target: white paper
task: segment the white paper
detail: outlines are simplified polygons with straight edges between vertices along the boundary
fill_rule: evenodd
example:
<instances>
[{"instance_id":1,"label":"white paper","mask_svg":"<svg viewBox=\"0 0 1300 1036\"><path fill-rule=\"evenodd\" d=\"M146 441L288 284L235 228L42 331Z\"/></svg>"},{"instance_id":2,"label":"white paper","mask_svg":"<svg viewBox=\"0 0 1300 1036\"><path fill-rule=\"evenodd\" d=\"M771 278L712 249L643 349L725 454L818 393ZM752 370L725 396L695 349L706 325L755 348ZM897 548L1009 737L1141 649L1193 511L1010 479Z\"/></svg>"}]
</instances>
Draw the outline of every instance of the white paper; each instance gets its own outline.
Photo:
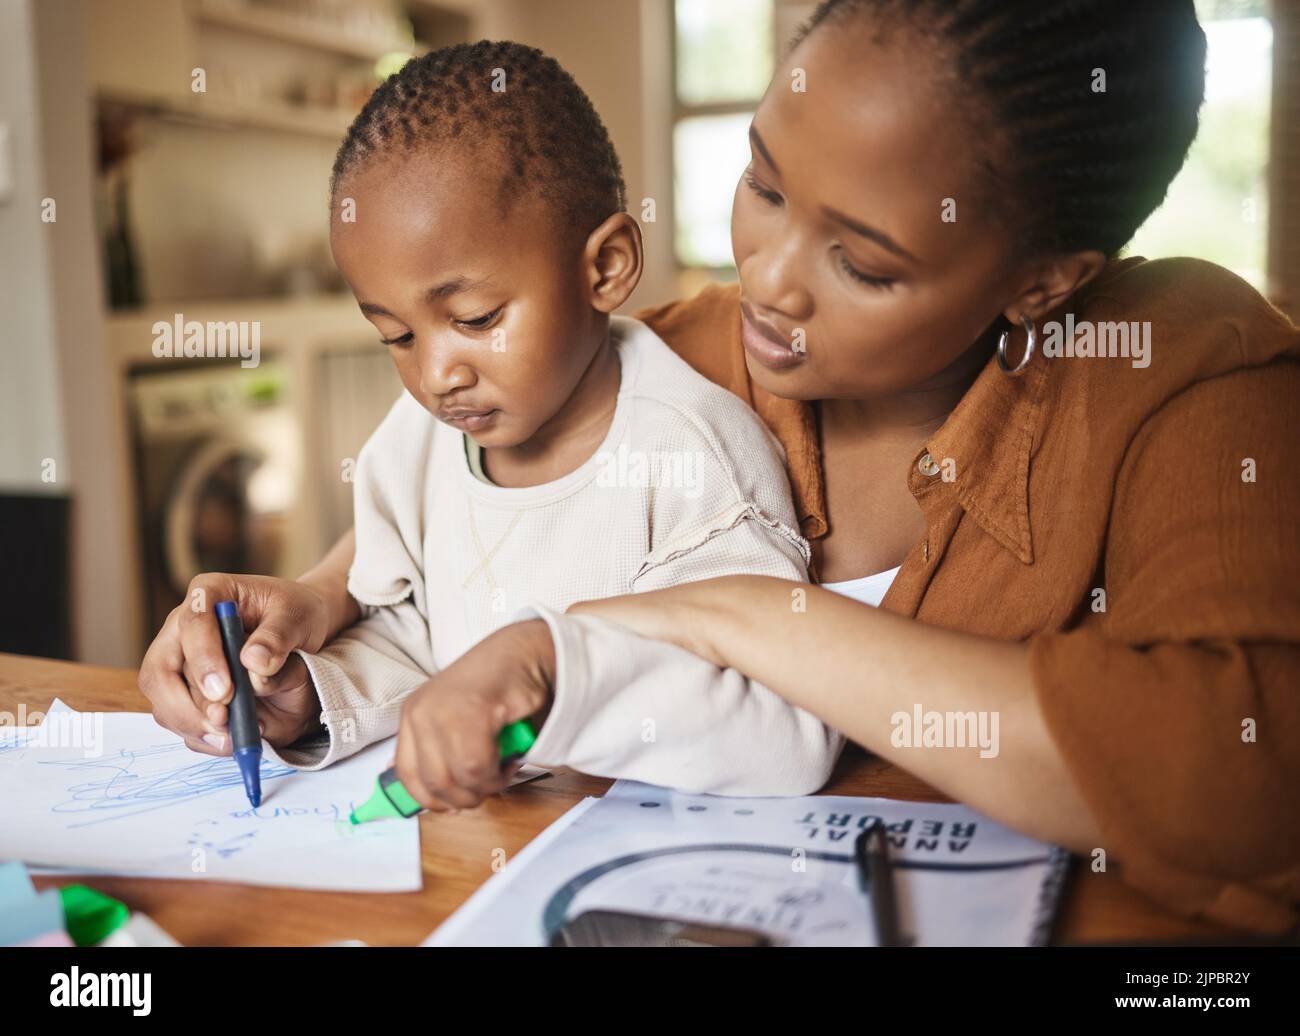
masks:
<instances>
[{"instance_id":1,"label":"white paper","mask_svg":"<svg viewBox=\"0 0 1300 1036\"><path fill-rule=\"evenodd\" d=\"M747 799L688 795L621 780L600 801L580 803L511 862L426 941L426 945L546 945L559 925L589 909L606 909L760 930L782 945L875 945L868 898L860 890L852 852L857 833L875 815L888 824L901 929L919 945L1025 945L1043 940L1066 857L1060 850L1016 833L960 805L828 796L780 799Z\"/></svg>"},{"instance_id":2,"label":"white paper","mask_svg":"<svg viewBox=\"0 0 1300 1036\"><path fill-rule=\"evenodd\" d=\"M414 820L379 821L353 826L348 814L368 798L394 750L391 738L321 771L299 772L265 755L261 764L262 803L252 810L234 760L193 753L179 737L159 727L150 715L137 713L77 713L56 701L40 728L0 727L0 856L70 873L164 877L340 891L412 891L422 888L418 825Z\"/></svg>"}]
</instances>

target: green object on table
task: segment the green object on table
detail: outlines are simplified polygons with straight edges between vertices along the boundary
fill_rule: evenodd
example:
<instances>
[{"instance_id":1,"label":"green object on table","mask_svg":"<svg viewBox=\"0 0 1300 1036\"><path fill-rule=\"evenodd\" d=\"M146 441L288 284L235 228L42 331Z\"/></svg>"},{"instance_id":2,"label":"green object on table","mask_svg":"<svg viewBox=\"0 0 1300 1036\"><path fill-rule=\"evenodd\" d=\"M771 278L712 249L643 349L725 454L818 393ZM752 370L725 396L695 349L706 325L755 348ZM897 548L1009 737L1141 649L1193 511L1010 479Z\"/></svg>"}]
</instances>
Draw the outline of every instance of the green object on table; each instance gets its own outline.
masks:
<instances>
[{"instance_id":1,"label":"green object on table","mask_svg":"<svg viewBox=\"0 0 1300 1036\"><path fill-rule=\"evenodd\" d=\"M376 789L367 801L351 813L350 822L354 825L385 818L408 818L422 811L424 807L408 793L398 777L394 768L389 768L379 776ZM536 741L536 732L528 721L522 720L507 725L498 733L498 744L503 761L525 754Z\"/></svg>"},{"instance_id":2,"label":"green object on table","mask_svg":"<svg viewBox=\"0 0 1300 1036\"><path fill-rule=\"evenodd\" d=\"M524 755L535 743L537 736L531 724L524 719L507 725L498 733L498 743L502 759L507 760L513 757Z\"/></svg>"},{"instance_id":3,"label":"green object on table","mask_svg":"<svg viewBox=\"0 0 1300 1036\"><path fill-rule=\"evenodd\" d=\"M84 885L68 885L59 890L65 918L65 926L70 938L78 947L95 946L127 922L130 912L125 904Z\"/></svg>"}]
</instances>

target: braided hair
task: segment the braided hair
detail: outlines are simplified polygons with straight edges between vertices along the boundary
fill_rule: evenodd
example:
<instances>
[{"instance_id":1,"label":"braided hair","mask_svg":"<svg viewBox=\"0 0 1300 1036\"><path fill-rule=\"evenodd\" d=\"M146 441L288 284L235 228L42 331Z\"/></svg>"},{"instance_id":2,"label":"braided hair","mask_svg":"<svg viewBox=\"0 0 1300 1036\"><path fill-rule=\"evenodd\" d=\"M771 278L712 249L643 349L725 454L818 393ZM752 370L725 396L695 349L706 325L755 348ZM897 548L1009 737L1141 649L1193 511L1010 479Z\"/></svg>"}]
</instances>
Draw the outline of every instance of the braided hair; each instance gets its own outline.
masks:
<instances>
[{"instance_id":1,"label":"braided hair","mask_svg":"<svg viewBox=\"0 0 1300 1036\"><path fill-rule=\"evenodd\" d=\"M428 148L448 148L476 157L488 172L496 174L503 213L517 196L531 192L545 200L572 229L585 236L611 214L625 210L625 188L619 158L594 106L569 74L554 60L537 49L512 42L483 41L446 47L412 59L377 87L351 125L337 153L331 179L331 200L347 177L373 159L406 155Z\"/></svg>"},{"instance_id":2,"label":"braided hair","mask_svg":"<svg viewBox=\"0 0 1300 1036\"><path fill-rule=\"evenodd\" d=\"M996 196L1021 203L1018 229L1030 251L1056 254L1095 249L1109 256L1117 253L1162 201L1196 134L1204 87L1205 37L1196 19L1193 0L824 0L797 35L794 46L819 27L860 14L871 16L877 29L910 28L938 41L965 96L958 102L975 105L989 132L978 135L993 151L981 157L1002 188Z\"/></svg>"}]
</instances>

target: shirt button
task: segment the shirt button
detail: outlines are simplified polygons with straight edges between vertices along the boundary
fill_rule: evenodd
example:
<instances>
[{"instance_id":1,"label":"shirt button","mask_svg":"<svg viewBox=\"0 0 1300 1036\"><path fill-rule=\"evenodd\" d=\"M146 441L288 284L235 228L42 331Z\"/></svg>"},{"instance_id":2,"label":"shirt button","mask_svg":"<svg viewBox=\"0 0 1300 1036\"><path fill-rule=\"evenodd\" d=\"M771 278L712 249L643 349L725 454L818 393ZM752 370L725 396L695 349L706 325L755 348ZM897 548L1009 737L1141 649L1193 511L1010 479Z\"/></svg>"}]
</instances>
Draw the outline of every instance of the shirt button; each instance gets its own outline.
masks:
<instances>
[{"instance_id":1,"label":"shirt button","mask_svg":"<svg viewBox=\"0 0 1300 1036\"><path fill-rule=\"evenodd\" d=\"M917 470L923 475L927 477L932 477L938 474L940 470L939 466L934 460L930 453L927 450L919 459L917 465Z\"/></svg>"}]
</instances>

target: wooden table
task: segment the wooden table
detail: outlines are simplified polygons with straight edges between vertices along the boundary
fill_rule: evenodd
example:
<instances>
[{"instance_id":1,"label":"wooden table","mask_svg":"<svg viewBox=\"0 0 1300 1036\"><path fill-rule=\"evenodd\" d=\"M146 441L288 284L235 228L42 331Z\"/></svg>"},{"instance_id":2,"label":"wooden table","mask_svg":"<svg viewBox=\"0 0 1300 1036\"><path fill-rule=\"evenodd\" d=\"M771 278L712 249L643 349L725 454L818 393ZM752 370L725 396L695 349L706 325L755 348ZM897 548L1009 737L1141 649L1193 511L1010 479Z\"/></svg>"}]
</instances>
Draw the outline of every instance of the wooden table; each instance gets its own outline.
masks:
<instances>
[{"instance_id":1,"label":"wooden table","mask_svg":"<svg viewBox=\"0 0 1300 1036\"><path fill-rule=\"evenodd\" d=\"M195 881L94 877L85 881L149 915L183 945L313 945L356 938L374 946L417 944L450 915L493 873L494 850L503 849L509 859L585 795L602 795L612 782L565 771L517 787L473 811L453 816L421 815L422 892L390 894L303 891ZM1115 870L1098 876L1080 862L1074 868L1057 927L1056 942L1231 938L1231 931L1170 914L1123 884ZM19 706L44 711L57 696L81 711L151 711L138 688L135 671L0 654L0 709L15 715ZM854 747L847 751L825 793L950 802L910 774ZM69 879L37 877L38 888L57 886Z\"/></svg>"}]
</instances>

